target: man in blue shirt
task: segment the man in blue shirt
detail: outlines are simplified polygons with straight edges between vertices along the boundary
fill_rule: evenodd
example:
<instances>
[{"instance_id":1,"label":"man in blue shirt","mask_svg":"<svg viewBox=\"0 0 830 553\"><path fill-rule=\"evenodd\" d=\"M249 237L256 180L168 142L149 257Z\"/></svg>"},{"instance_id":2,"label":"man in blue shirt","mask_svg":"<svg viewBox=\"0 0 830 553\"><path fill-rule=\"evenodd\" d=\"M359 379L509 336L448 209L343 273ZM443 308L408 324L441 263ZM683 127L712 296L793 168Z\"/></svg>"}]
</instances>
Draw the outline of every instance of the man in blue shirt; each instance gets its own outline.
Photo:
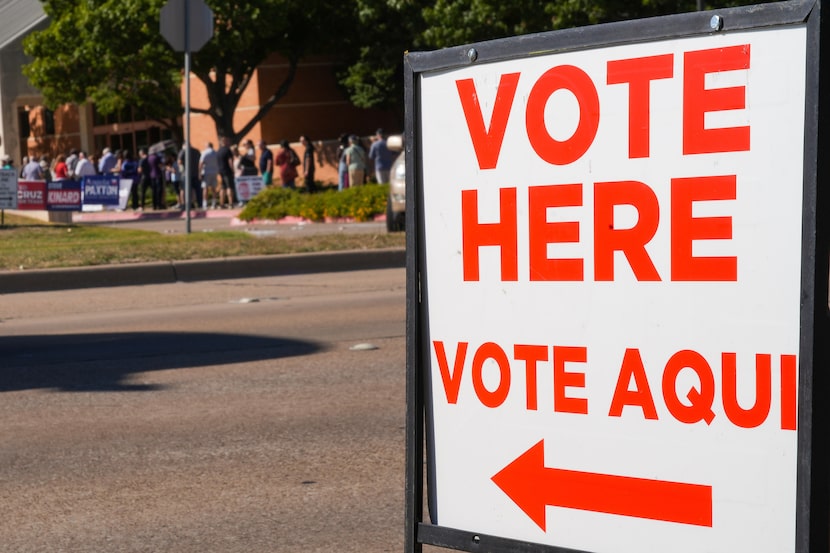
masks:
<instances>
[{"instance_id":1,"label":"man in blue shirt","mask_svg":"<svg viewBox=\"0 0 830 553\"><path fill-rule=\"evenodd\" d=\"M395 157L393 153L388 149L385 136L383 130L378 128L369 152L369 158L373 161L377 183L389 183L390 169Z\"/></svg>"},{"instance_id":2,"label":"man in blue shirt","mask_svg":"<svg viewBox=\"0 0 830 553\"><path fill-rule=\"evenodd\" d=\"M112 153L111 149L106 146L103 150L103 154L99 162L98 171L101 174L105 175L111 173L114 169L116 165L117 160L116 156Z\"/></svg>"}]
</instances>

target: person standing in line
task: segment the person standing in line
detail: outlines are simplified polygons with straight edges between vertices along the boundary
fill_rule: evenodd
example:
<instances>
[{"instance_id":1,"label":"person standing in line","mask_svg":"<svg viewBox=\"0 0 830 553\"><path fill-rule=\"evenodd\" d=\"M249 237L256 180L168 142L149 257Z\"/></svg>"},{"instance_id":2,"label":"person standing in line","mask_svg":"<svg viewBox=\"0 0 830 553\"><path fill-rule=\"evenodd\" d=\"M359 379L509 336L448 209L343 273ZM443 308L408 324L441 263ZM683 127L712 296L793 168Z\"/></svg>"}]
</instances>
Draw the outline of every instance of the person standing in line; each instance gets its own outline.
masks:
<instances>
[{"instance_id":1,"label":"person standing in line","mask_svg":"<svg viewBox=\"0 0 830 553\"><path fill-rule=\"evenodd\" d=\"M243 144L244 153L256 166L256 152L255 148L254 143L251 139L247 139Z\"/></svg>"},{"instance_id":2,"label":"person standing in line","mask_svg":"<svg viewBox=\"0 0 830 553\"><path fill-rule=\"evenodd\" d=\"M390 171L394 158L393 153L388 149L385 134L383 129L377 129L374 139L369 151L369 157L374 163L375 176L378 183L390 183Z\"/></svg>"},{"instance_id":3,"label":"person standing in line","mask_svg":"<svg viewBox=\"0 0 830 553\"><path fill-rule=\"evenodd\" d=\"M26 166L30 163L30 159L29 156L23 156L21 161L21 165L19 170L18 171L18 177L22 180L24 177L24 170Z\"/></svg>"},{"instance_id":4,"label":"person standing in line","mask_svg":"<svg viewBox=\"0 0 830 553\"><path fill-rule=\"evenodd\" d=\"M78 149L72 148L69 154L66 159L67 171L67 175L69 179L74 177L77 164L78 160Z\"/></svg>"},{"instance_id":5,"label":"person standing in line","mask_svg":"<svg viewBox=\"0 0 830 553\"><path fill-rule=\"evenodd\" d=\"M27 160L20 173L20 178L25 181L39 181L44 180L44 177L42 169L40 165L38 157L33 155L31 158L23 158Z\"/></svg>"},{"instance_id":6,"label":"person standing in line","mask_svg":"<svg viewBox=\"0 0 830 553\"><path fill-rule=\"evenodd\" d=\"M180 162L182 157L181 153L176 160L171 156L165 156L164 161L164 173L165 189L169 186L173 188L176 198L176 204L172 207L175 209L185 209L184 190L182 183L182 173L179 168ZM184 153L184 148L180 151Z\"/></svg>"},{"instance_id":7,"label":"person standing in line","mask_svg":"<svg viewBox=\"0 0 830 553\"><path fill-rule=\"evenodd\" d=\"M363 184L365 180L366 168L366 152L360 144L359 136L355 135L349 136L349 147L345 150L346 163L348 167L349 180L350 186L359 186Z\"/></svg>"},{"instance_id":8,"label":"person standing in line","mask_svg":"<svg viewBox=\"0 0 830 553\"><path fill-rule=\"evenodd\" d=\"M120 170L120 179L131 180L130 191L130 196L133 210L137 210L138 202L138 171L139 165L134 159L131 152L125 149L122 153L122 160Z\"/></svg>"},{"instance_id":9,"label":"person standing in line","mask_svg":"<svg viewBox=\"0 0 830 553\"><path fill-rule=\"evenodd\" d=\"M264 140L260 140L259 143L260 154L259 161L259 170L263 177L263 186L271 186L273 183L274 157Z\"/></svg>"},{"instance_id":10,"label":"person standing in line","mask_svg":"<svg viewBox=\"0 0 830 553\"><path fill-rule=\"evenodd\" d=\"M338 191L341 191L349 187L348 174L348 166L346 162L345 151L348 147L348 134L341 134L339 138L338 153Z\"/></svg>"},{"instance_id":11,"label":"person standing in line","mask_svg":"<svg viewBox=\"0 0 830 553\"><path fill-rule=\"evenodd\" d=\"M108 146L103 149L103 154L99 162L98 167L98 172L103 175L109 174L114 170L116 163L117 159Z\"/></svg>"},{"instance_id":12,"label":"person standing in line","mask_svg":"<svg viewBox=\"0 0 830 553\"><path fill-rule=\"evenodd\" d=\"M148 156L146 149L139 149L138 173L139 183L138 185L140 201L134 201L134 208L138 211L143 211L146 197L146 193L148 188L152 191L151 168Z\"/></svg>"},{"instance_id":13,"label":"person standing in line","mask_svg":"<svg viewBox=\"0 0 830 553\"><path fill-rule=\"evenodd\" d=\"M90 154L86 156L88 160L91 164L95 175L99 174L98 173L98 157L94 154Z\"/></svg>"},{"instance_id":14,"label":"person standing in line","mask_svg":"<svg viewBox=\"0 0 830 553\"><path fill-rule=\"evenodd\" d=\"M113 173L120 175L122 169L122 165L124 160L124 151L117 149L114 153L116 159L115 164L112 170Z\"/></svg>"},{"instance_id":15,"label":"person standing in line","mask_svg":"<svg viewBox=\"0 0 830 553\"><path fill-rule=\"evenodd\" d=\"M235 181L234 176L234 158L228 137L221 137L220 141L221 146L217 153L218 167L221 180L221 185L219 199L219 207L223 209L226 205L229 209L233 206Z\"/></svg>"},{"instance_id":16,"label":"person standing in line","mask_svg":"<svg viewBox=\"0 0 830 553\"><path fill-rule=\"evenodd\" d=\"M52 174L47 156L42 156L39 162L43 176L43 179L48 183L52 181Z\"/></svg>"},{"instance_id":17,"label":"person standing in line","mask_svg":"<svg viewBox=\"0 0 830 553\"><path fill-rule=\"evenodd\" d=\"M312 142L306 135L300 136L300 141L305 149L302 164L302 173L305 189L310 192L315 191L315 149Z\"/></svg>"},{"instance_id":18,"label":"person standing in line","mask_svg":"<svg viewBox=\"0 0 830 553\"><path fill-rule=\"evenodd\" d=\"M208 142L205 149L201 152L197 174L201 176L203 192L202 197L202 208L207 209L208 196L211 196L211 209L216 208L217 196L221 200L221 189L218 180L219 168L217 152L215 151L211 142Z\"/></svg>"},{"instance_id":19,"label":"person standing in line","mask_svg":"<svg viewBox=\"0 0 830 553\"><path fill-rule=\"evenodd\" d=\"M86 153L83 151L78 151L78 159L73 176L77 179L81 179L87 176L93 176L97 174L95 167L91 161L87 157Z\"/></svg>"},{"instance_id":20,"label":"person standing in line","mask_svg":"<svg viewBox=\"0 0 830 553\"><path fill-rule=\"evenodd\" d=\"M54 176L55 180L60 180L68 178L68 169L65 161L67 157L63 154L58 154L55 161L55 165L53 171Z\"/></svg>"},{"instance_id":21,"label":"person standing in line","mask_svg":"<svg viewBox=\"0 0 830 553\"><path fill-rule=\"evenodd\" d=\"M293 150L287 140L283 140L280 144L280 150L276 158L275 163L280 170L280 177L282 182L282 186L293 189L296 187L297 167L300 163L298 156Z\"/></svg>"},{"instance_id":22,"label":"person standing in line","mask_svg":"<svg viewBox=\"0 0 830 553\"><path fill-rule=\"evenodd\" d=\"M147 162L149 169L149 175L152 199L152 206L153 210L161 210L166 207L164 180L164 176L163 159L160 153L154 152L147 155Z\"/></svg>"},{"instance_id":23,"label":"person standing in line","mask_svg":"<svg viewBox=\"0 0 830 553\"><path fill-rule=\"evenodd\" d=\"M179 162L181 170L182 180L184 186L189 186L191 194L190 201L198 210L203 204L203 194L199 174L199 167L201 159L201 154L193 145L187 144L182 150L179 155ZM190 165L190 183L185 183L185 164L186 158ZM181 203L182 208L186 207L185 194L182 194Z\"/></svg>"},{"instance_id":24,"label":"person standing in line","mask_svg":"<svg viewBox=\"0 0 830 553\"><path fill-rule=\"evenodd\" d=\"M255 150L252 141L247 141L238 153L237 160L237 176L255 176L259 174L257 167L255 156Z\"/></svg>"}]
</instances>

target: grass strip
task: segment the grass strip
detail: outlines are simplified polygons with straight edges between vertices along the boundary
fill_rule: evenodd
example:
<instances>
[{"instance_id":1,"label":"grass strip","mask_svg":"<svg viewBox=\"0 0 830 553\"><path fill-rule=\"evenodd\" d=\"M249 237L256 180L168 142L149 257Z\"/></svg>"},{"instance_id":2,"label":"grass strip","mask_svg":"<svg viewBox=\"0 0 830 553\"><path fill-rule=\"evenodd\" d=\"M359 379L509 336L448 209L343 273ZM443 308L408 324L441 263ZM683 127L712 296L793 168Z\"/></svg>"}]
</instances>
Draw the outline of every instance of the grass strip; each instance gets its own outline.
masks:
<instances>
[{"instance_id":1,"label":"grass strip","mask_svg":"<svg viewBox=\"0 0 830 553\"><path fill-rule=\"evenodd\" d=\"M27 270L162 261L173 261L328 251L335 251L405 247L404 233L328 234L288 238L272 236L257 237L243 231L222 231L176 235L163 235L156 232L95 226L49 224L6 213L4 224L0 229L0 270Z\"/></svg>"}]
</instances>

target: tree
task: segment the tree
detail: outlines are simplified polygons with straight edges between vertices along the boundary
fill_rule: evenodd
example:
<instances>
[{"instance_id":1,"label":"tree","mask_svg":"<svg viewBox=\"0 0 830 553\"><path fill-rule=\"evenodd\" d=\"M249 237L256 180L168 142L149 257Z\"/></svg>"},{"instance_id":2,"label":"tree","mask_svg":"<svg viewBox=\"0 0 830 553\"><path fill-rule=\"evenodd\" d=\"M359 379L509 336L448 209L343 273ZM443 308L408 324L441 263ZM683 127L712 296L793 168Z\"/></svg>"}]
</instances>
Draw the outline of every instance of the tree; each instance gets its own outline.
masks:
<instances>
[{"instance_id":1,"label":"tree","mask_svg":"<svg viewBox=\"0 0 830 553\"><path fill-rule=\"evenodd\" d=\"M354 33L346 33L343 38L342 48L344 65L339 74L340 82L346 89L353 104L362 108L376 107L397 108L402 114L403 96L403 56L405 51L421 46L417 38L425 28L423 10L430 2L419 0L356 0L354 12L357 22L352 26L358 31Z\"/></svg>"},{"instance_id":2,"label":"tree","mask_svg":"<svg viewBox=\"0 0 830 553\"><path fill-rule=\"evenodd\" d=\"M148 118L176 131L181 108L179 63L158 32L158 11L163 0L116 0L77 2L62 0L48 0L42 5L52 21L45 30L30 34L24 41L24 50L34 60L22 70L33 85L41 91L46 106L53 109L62 104L93 102L100 113L109 114L131 106Z\"/></svg>"},{"instance_id":3,"label":"tree","mask_svg":"<svg viewBox=\"0 0 830 553\"><path fill-rule=\"evenodd\" d=\"M159 13L166 0L45 0L44 9L51 19L49 27L26 38L24 49L34 60L23 71L40 91L47 106L92 101L101 113L109 113L126 106L136 107L155 120L176 121L182 112L180 88L183 56L174 52L160 35ZM334 22L347 14L344 5L326 0L250 0L238 3L209 0L215 19L214 38L197 53L192 54L192 72L206 87L210 106L193 106L192 112L208 114L214 121L218 135L228 137L233 143L245 136L288 91L294 80L298 63L307 53L326 52L336 37ZM234 128L233 116L257 66L275 51L283 56L289 65L286 74L254 116L239 129Z\"/></svg>"},{"instance_id":4,"label":"tree","mask_svg":"<svg viewBox=\"0 0 830 553\"><path fill-rule=\"evenodd\" d=\"M347 3L338 3L325 0L250 0L238 3L212 0L207 3L213 8L215 20L215 37L193 58L192 73L206 85L210 106L206 108L194 107L192 112L208 114L214 121L219 136L227 136L233 142L246 135L289 90L295 78L298 63L306 54L327 52L337 37L335 22L346 13ZM233 114L256 68L272 53L279 53L289 64L286 73L254 116L241 129L234 129Z\"/></svg>"},{"instance_id":5,"label":"tree","mask_svg":"<svg viewBox=\"0 0 830 553\"><path fill-rule=\"evenodd\" d=\"M411 50L429 50L518 35L607 22L692 11L697 8L697 0L558 0L554 2L540 2L532 0L378 0L357 0L360 35L368 39L350 41L348 67L340 73L341 82L349 92L352 102L362 107L403 105L402 78L404 52ZM708 8L731 6L758 2L754 0L707 0L703 6Z\"/></svg>"}]
</instances>

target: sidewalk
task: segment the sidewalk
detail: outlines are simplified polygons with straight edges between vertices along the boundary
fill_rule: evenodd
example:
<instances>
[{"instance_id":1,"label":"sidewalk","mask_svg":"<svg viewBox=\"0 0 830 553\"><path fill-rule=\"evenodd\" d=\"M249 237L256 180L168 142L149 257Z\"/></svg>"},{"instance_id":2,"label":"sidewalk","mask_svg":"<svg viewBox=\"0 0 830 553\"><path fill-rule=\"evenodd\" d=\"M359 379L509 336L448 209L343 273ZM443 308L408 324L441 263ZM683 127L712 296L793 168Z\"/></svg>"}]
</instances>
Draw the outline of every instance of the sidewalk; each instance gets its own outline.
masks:
<instances>
[{"instance_id":1,"label":"sidewalk","mask_svg":"<svg viewBox=\"0 0 830 553\"><path fill-rule=\"evenodd\" d=\"M386 249L213 259L38 270L16 272L0 270L0 295L12 293L183 282L325 272L334 272L406 267L405 249ZM230 229L279 235L283 233L385 232L385 222L354 223L348 222L326 223L310 223L297 219L278 222L260 222L249 224L238 220L239 209L191 211L191 232L202 232ZM73 224L95 224L125 228L138 228L165 233L184 233L186 229L186 213L175 210L135 212L131 211L85 212L73 214Z\"/></svg>"},{"instance_id":2,"label":"sidewalk","mask_svg":"<svg viewBox=\"0 0 830 553\"><path fill-rule=\"evenodd\" d=\"M343 221L324 223L315 223L296 217L288 217L279 221L268 220L248 222L238 219L241 208L223 209L191 210L191 231L232 230L247 231L259 234L296 234L301 231L308 234L339 232L385 232L385 215L372 222L360 223ZM187 217L184 211L170 209L159 211L147 211L137 212L130 210L73 213L72 222L76 224L100 225L148 230L169 234L182 233L186 232Z\"/></svg>"}]
</instances>

